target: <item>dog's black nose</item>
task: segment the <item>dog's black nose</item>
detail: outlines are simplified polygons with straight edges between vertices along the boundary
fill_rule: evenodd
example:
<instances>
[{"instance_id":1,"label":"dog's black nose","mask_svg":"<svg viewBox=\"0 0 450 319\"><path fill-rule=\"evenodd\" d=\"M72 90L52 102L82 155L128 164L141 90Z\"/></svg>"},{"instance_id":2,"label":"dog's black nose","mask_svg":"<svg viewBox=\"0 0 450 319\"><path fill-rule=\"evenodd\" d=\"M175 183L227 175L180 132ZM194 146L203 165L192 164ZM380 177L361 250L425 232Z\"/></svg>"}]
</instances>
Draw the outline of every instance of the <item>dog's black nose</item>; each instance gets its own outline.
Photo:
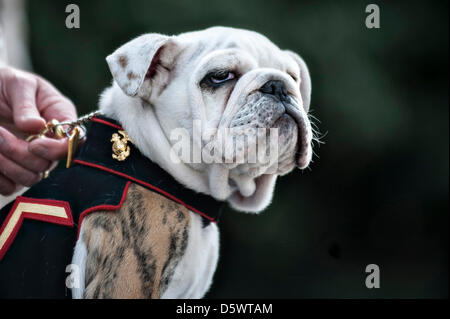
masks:
<instances>
[{"instance_id":1,"label":"dog's black nose","mask_svg":"<svg viewBox=\"0 0 450 319\"><path fill-rule=\"evenodd\" d=\"M276 96L280 101L284 101L287 100L287 90L284 82L283 82L279 80L271 80L267 82L259 89L260 92Z\"/></svg>"}]
</instances>

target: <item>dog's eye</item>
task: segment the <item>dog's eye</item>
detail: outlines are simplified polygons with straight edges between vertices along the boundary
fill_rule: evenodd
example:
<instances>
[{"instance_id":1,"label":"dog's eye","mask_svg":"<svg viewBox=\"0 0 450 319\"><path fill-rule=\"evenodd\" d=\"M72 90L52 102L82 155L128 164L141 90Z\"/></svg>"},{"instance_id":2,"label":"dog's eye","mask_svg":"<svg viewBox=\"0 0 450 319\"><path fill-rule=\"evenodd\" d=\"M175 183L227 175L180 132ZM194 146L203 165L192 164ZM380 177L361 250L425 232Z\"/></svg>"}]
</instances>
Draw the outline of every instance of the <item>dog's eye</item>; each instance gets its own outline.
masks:
<instances>
[{"instance_id":1,"label":"dog's eye","mask_svg":"<svg viewBox=\"0 0 450 319\"><path fill-rule=\"evenodd\" d=\"M207 74L203 79L201 82L201 84L207 85L214 88L218 87L223 84L236 78L236 74L234 72L228 71L215 71L217 72L212 72Z\"/></svg>"},{"instance_id":2,"label":"dog's eye","mask_svg":"<svg viewBox=\"0 0 450 319\"><path fill-rule=\"evenodd\" d=\"M214 83L218 84L223 83L227 81L231 80L235 78L235 74L232 72L219 72L221 73L217 73L210 76L211 81Z\"/></svg>"}]
</instances>

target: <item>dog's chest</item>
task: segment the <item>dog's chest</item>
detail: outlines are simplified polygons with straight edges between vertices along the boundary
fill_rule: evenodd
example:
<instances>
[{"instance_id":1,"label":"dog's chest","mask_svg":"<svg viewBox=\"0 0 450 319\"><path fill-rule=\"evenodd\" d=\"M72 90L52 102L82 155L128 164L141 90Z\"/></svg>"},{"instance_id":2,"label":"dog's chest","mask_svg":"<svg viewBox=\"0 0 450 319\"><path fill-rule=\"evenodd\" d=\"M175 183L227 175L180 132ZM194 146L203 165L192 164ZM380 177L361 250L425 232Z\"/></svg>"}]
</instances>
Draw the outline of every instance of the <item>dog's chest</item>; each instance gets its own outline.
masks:
<instances>
[{"instance_id":1,"label":"dog's chest","mask_svg":"<svg viewBox=\"0 0 450 319\"><path fill-rule=\"evenodd\" d=\"M204 227L200 216L158 194L133 184L128 191L127 197L121 208L114 212L98 212L86 217L82 225L80 237L75 250L74 262L83 268L85 286L83 296L89 298L199 298L205 293L210 284L216 265L218 253L218 235L217 226L213 223Z\"/></svg>"},{"instance_id":2,"label":"dog's chest","mask_svg":"<svg viewBox=\"0 0 450 319\"><path fill-rule=\"evenodd\" d=\"M215 223L211 223L204 228L200 215L190 212L191 219L191 223L189 231L189 240L184 254L176 266L171 280L161 298L201 298L208 290L211 284L213 275L217 265L219 246L219 237L218 228Z\"/></svg>"}]
</instances>

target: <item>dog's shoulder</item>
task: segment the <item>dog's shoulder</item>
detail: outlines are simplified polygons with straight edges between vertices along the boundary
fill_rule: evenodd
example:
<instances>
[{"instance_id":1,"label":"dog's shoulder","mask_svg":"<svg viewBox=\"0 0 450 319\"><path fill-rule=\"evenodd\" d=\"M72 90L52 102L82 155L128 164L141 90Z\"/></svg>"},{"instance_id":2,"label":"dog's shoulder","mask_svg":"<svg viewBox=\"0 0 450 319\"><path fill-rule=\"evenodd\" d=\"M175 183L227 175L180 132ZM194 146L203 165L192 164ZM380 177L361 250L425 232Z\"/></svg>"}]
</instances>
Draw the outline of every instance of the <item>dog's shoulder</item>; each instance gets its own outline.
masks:
<instances>
[{"instance_id":1,"label":"dog's shoulder","mask_svg":"<svg viewBox=\"0 0 450 319\"><path fill-rule=\"evenodd\" d=\"M169 282L175 267L184 254L187 246L191 217L188 209L168 199L137 184L132 184L129 188L123 205L116 211L99 211L88 215L84 218L80 234L80 238L86 246L87 253L85 267L85 297L98 298L158 298L163 294Z\"/></svg>"}]
</instances>

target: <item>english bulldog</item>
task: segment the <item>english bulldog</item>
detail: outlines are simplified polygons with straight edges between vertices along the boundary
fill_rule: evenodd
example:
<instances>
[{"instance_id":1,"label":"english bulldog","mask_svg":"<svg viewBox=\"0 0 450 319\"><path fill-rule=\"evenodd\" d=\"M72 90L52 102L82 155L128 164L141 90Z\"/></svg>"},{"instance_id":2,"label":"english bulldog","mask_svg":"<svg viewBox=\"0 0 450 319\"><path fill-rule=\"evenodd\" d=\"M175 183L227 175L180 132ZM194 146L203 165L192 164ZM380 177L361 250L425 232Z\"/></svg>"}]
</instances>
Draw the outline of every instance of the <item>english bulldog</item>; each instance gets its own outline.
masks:
<instances>
[{"instance_id":1,"label":"english bulldog","mask_svg":"<svg viewBox=\"0 0 450 319\"><path fill-rule=\"evenodd\" d=\"M251 31L226 27L213 27L205 30L185 33L174 36L151 33L140 36L124 44L106 58L113 80L113 84L102 93L99 104L102 114L119 122L142 154L158 165L186 188L228 203L236 210L246 212L260 212L270 204L277 176L287 174L296 167L303 169L309 165L312 154L312 132L307 113L310 105L311 81L307 66L298 54L279 48L263 35ZM84 218L71 262L81 268L82 286L72 290L73 298L201 298L209 290L218 260L219 239L217 223L204 224L200 215L134 183L129 189L123 205L113 213L93 212ZM218 129L243 129L227 132L224 139L233 140L244 131L252 137L260 134L256 129L277 129L275 155L265 160L236 162L236 156L231 156L231 162L222 153L219 157L224 161L193 161L191 156L185 156L173 150L178 141L173 138L173 133L181 129L188 134L190 145L204 148L218 140ZM214 131L194 141L195 122L204 131ZM252 145L249 138L243 145L245 155ZM237 143L232 142L227 148L236 151ZM139 225L139 238L135 233Z\"/></svg>"}]
</instances>

